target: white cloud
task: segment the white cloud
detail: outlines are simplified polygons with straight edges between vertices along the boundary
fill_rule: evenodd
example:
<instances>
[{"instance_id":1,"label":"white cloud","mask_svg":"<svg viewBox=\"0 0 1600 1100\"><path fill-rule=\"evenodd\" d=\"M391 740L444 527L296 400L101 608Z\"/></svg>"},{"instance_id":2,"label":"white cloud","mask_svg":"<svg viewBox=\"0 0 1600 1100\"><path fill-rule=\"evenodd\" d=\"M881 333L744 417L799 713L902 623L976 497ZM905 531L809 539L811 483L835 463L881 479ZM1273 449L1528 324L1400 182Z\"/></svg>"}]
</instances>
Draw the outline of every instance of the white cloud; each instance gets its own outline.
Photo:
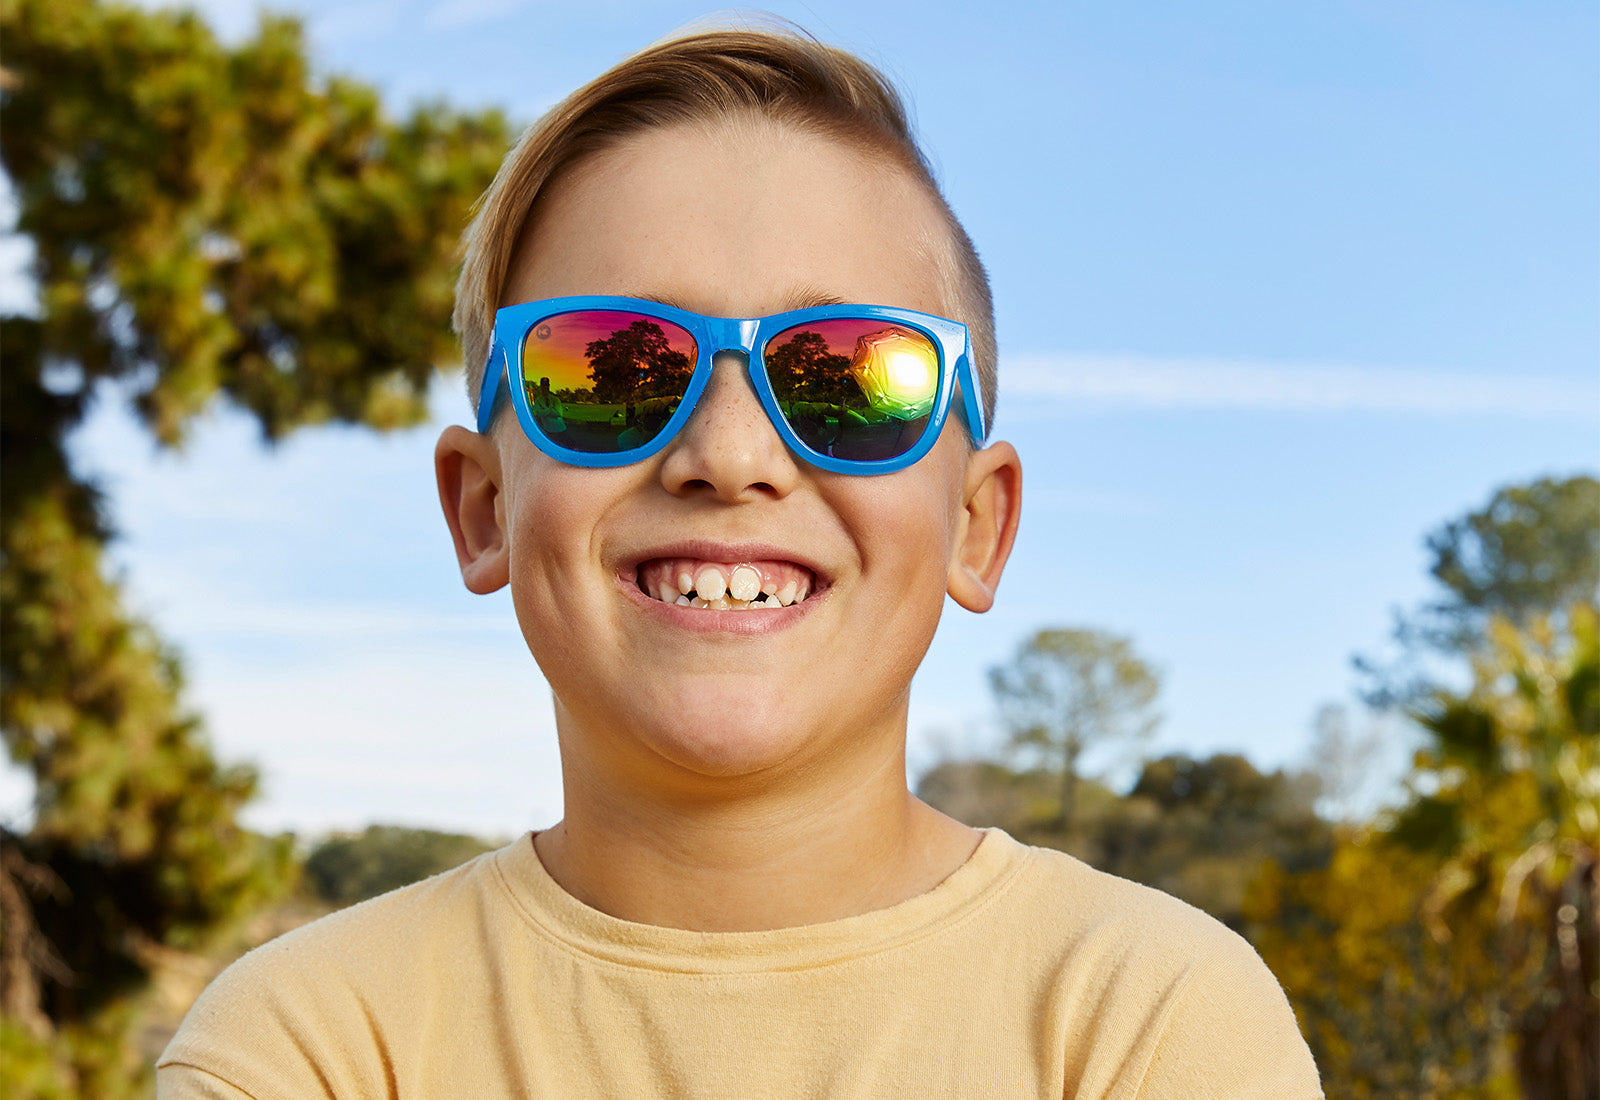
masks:
<instances>
[{"instance_id":1,"label":"white cloud","mask_svg":"<svg viewBox=\"0 0 1600 1100\"><path fill-rule=\"evenodd\" d=\"M1594 382L1548 376L1485 375L1400 368L1308 365L1204 359L1168 359L1114 355L1018 355L1002 362L1003 393L1011 414L1027 414L1017 406L1042 400L1079 402L1089 408L1226 409L1272 412L1357 412L1436 416L1490 415L1593 422L1600 411L1600 389Z\"/></svg>"}]
</instances>

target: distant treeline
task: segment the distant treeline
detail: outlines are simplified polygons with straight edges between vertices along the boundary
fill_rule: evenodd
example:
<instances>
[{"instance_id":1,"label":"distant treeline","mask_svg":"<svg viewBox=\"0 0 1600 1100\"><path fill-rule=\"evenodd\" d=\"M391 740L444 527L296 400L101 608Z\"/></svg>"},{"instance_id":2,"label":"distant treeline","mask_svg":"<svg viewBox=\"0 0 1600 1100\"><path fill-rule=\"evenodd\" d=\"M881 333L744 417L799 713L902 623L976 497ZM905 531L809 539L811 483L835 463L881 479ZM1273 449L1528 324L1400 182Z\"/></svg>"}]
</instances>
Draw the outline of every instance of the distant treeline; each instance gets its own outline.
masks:
<instances>
[{"instance_id":1,"label":"distant treeline","mask_svg":"<svg viewBox=\"0 0 1600 1100\"><path fill-rule=\"evenodd\" d=\"M312 847L303 864L303 887L318 900L332 906L343 906L376 896L452 868L495 847L500 843L467 835L389 825L370 825L358 834L328 836Z\"/></svg>"}]
</instances>

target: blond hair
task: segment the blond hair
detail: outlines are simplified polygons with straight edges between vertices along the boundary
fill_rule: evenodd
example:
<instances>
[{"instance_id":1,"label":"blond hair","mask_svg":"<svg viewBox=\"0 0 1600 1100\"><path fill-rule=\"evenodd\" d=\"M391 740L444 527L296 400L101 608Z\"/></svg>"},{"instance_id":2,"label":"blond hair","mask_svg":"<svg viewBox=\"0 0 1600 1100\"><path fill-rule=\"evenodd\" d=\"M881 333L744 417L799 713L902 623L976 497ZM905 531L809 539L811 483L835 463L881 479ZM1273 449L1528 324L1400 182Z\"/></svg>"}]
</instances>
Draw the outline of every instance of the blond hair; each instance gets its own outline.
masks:
<instances>
[{"instance_id":1,"label":"blond hair","mask_svg":"<svg viewBox=\"0 0 1600 1100\"><path fill-rule=\"evenodd\" d=\"M452 326L461 341L470 399L476 404L500 296L525 227L542 191L566 169L628 136L649 129L750 113L890 155L925 186L946 218L949 242L946 256L934 258L940 269L945 302L969 328L987 422L992 423L996 390L996 352L992 301L987 276L968 235L948 206L916 141L901 97L881 73L855 56L794 31L729 29L699 32L661 42L633 56L569 96L525 132L503 162L465 235L464 265L457 284Z\"/></svg>"}]
</instances>

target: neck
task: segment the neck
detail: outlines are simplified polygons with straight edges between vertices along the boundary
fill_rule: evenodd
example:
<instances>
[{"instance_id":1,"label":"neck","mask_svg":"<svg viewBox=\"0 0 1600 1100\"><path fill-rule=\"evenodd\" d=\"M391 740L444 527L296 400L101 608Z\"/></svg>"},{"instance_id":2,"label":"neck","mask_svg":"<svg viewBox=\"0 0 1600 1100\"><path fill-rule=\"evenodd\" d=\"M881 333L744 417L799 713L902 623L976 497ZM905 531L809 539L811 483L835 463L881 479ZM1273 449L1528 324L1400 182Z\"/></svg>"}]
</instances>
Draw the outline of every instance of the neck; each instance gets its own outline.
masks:
<instances>
[{"instance_id":1,"label":"neck","mask_svg":"<svg viewBox=\"0 0 1600 1100\"><path fill-rule=\"evenodd\" d=\"M702 931L754 931L821 923L892 906L932 889L971 856L980 834L928 807L907 790L902 736L899 750L887 753L870 768L818 769L782 782L769 777L757 786L727 782L716 797L651 796L660 789L599 776L563 748L565 818L534 841L545 870L569 893L594 909L633 922Z\"/></svg>"}]
</instances>

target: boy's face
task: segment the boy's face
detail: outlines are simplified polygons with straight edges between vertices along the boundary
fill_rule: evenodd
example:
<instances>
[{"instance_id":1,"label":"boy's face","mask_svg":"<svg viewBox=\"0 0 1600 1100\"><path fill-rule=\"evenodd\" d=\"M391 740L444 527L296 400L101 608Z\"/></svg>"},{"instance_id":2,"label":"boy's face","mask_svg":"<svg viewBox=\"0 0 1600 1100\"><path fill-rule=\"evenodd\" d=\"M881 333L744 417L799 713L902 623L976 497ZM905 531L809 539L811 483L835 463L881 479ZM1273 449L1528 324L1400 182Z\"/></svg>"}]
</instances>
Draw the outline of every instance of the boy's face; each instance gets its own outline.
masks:
<instances>
[{"instance_id":1,"label":"boy's face","mask_svg":"<svg viewBox=\"0 0 1600 1100\"><path fill-rule=\"evenodd\" d=\"M506 414L491 437L460 449L483 473L457 494L453 523L468 585L483 592L509 581L523 635L552 686L569 771L576 756L639 776L643 767L684 780L762 775L825 761L831 767L902 742L910 680L933 635L947 590L970 608L986 610L1015 527L1017 463L1008 445L973 453L954 415L930 455L904 471L872 477L828 474L786 450L750 388L741 356L724 355L690 422L661 454L615 470L568 467L539 452ZM712 316L757 317L829 301L899 306L949 316L937 262L946 230L938 207L910 175L850 146L761 121L657 129L629 139L569 171L544 195L512 268L501 305L556 296L602 294L654 299ZM802 578L810 597L780 610L699 611L657 599L649 578L747 561L765 575ZM441 444L441 487L462 468L449 433Z\"/></svg>"}]
</instances>

